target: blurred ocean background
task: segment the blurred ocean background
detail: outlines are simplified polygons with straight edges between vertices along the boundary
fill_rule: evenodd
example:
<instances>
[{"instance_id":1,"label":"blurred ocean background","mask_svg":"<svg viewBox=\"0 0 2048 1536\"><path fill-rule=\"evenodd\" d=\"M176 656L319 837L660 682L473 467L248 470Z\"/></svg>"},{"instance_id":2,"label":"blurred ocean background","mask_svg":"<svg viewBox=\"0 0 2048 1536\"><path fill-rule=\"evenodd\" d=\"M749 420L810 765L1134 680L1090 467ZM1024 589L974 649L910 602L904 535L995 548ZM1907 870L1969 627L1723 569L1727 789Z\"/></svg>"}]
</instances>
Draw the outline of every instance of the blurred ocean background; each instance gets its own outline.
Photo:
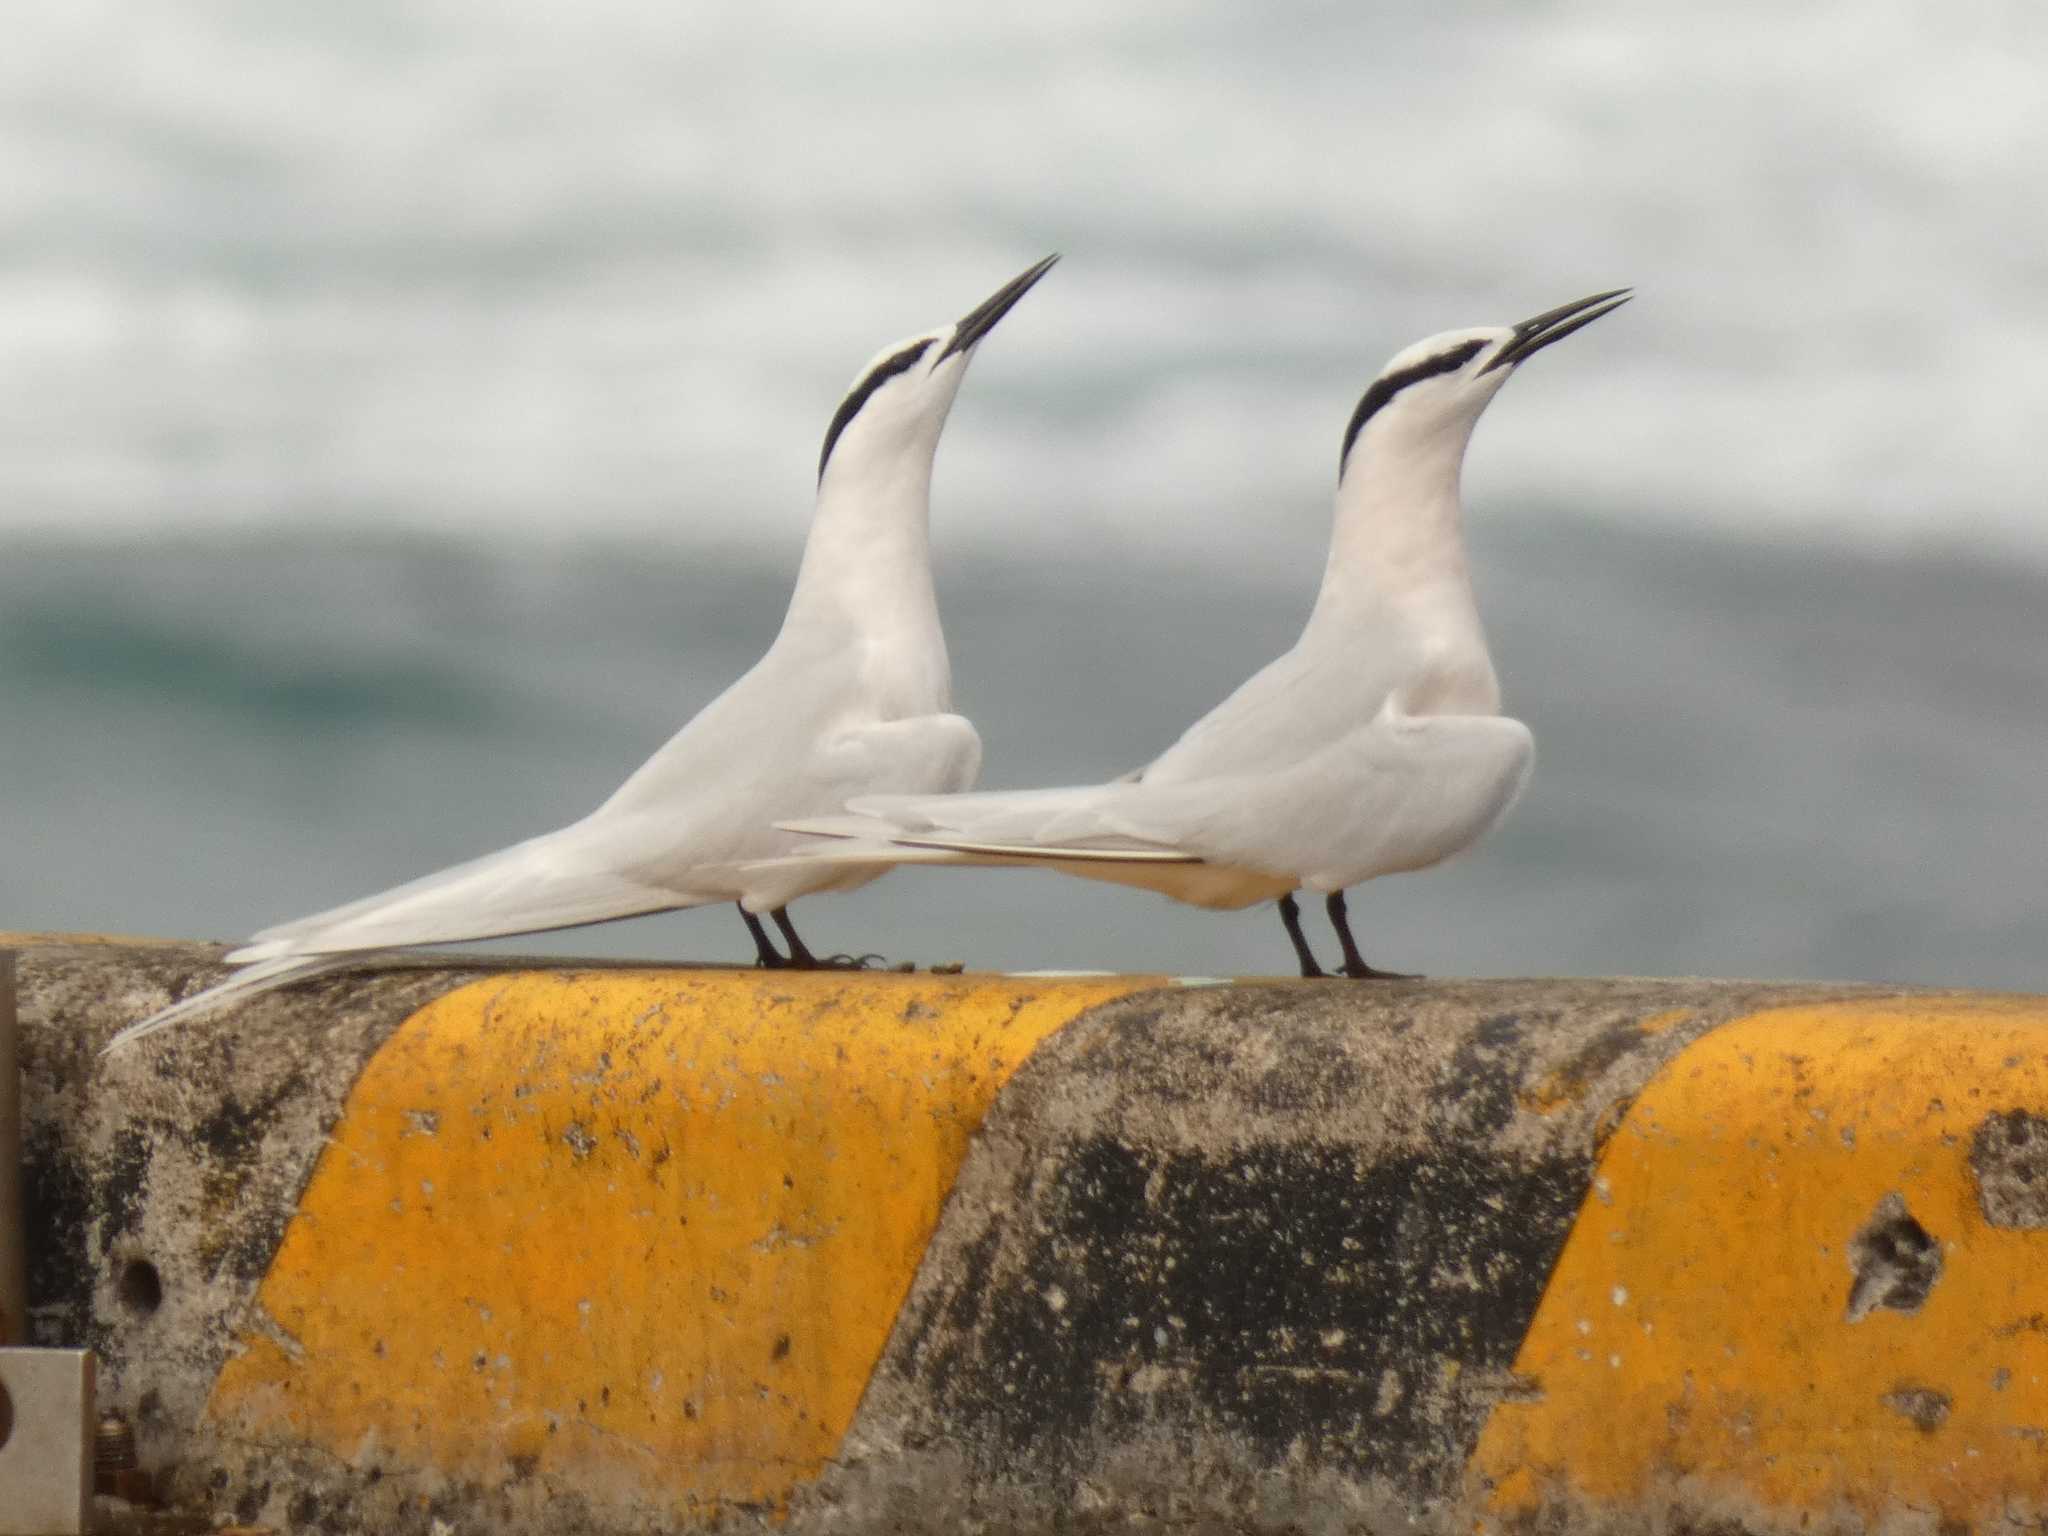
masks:
<instances>
[{"instance_id":1,"label":"blurred ocean background","mask_svg":"<svg viewBox=\"0 0 2048 1536\"><path fill-rule=\"evenodd\" d=\"M1481 423L1465 479L1473 561L1509 707L1537 733L1538 774L1509 824L1459 863L1357 892L1353 919L1376 962L1440 975L1647 972L2048 986L2048 12L2030 4L1292 3L656 5L524 0L190 0L171 8L44 0L13 10L0 66L0 926L227 937L376 889L583 814L773 636L805 530L819 437L846 383L885 342L954 317L1048 249L1068 258L980 351L941 449L933 526L960 705L982 728L989 786L1091 779L1133 767L1293 637L1319 576L1339 437L1354 400L1389 354L1423 333L1514 319L1599 288L1633 282L1639 301L1525 368ZM1285 972L1289 950L1270 911L1221 916L1035 873L913 871L796 910L812 946L986 966ZM752 949L728 909L523 941L548 951L739 961Z\"/></svg>"}]
</instances>

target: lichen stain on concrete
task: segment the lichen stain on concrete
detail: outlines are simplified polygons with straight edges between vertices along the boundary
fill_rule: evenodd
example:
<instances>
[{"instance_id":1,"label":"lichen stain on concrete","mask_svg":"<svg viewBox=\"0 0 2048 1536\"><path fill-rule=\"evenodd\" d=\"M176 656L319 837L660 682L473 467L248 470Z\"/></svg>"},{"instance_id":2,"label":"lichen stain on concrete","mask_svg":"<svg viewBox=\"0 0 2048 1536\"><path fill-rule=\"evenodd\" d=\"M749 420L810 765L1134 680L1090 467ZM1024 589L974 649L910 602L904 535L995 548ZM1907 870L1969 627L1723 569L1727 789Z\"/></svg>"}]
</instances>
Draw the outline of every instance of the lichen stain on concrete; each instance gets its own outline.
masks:
<instances>
[{"instance_id":1,"label":"lichen stain on concrete","mask_svg":"<svg viewBox=\"0 0 2048 1536\"><path fill-rule=\"evenodd\" d=\"M1847 1246L1847 1261L1853 1276L1844 1315L1846 1322L1859 1323L1880 1307L1911 1314L1922 1308L1943 1270L1942 1245L1908 1211L1902 1195L1892 1190L1881 1199L1868 1221L1856 1231Z\"/></svg>"},{"instance_id":2,"label":"lichen stain on concrete","mask_svg":"<svg viewBox=\"0 0 2048 1536\"><path fill-rule=\"evenodd\" d=\"M1994 1227L2019 1230L2048 1230L2048 1118L2020 1108L1987 1116L1974 1135L1969 1161L1984 1219Z\"/></svg>"}]
</instances>

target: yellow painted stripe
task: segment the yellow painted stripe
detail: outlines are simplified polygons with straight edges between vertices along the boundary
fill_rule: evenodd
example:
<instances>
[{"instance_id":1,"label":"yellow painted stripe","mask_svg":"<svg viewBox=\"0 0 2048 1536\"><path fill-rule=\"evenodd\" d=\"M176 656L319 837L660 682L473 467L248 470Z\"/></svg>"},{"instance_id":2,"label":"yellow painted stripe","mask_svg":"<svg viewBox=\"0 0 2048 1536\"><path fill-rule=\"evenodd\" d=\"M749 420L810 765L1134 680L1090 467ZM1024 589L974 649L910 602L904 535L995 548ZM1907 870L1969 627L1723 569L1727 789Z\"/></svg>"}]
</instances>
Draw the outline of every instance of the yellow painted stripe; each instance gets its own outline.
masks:
<instances>
[{"instance_id":1,"label":"yellow painted stripe","mask_svg":"<svg viewBox=\"0 0 2048 1536\"><path fill-rule=\"evenodd\" d=\"M498 977L462 988L413 1016L373 1058L355 1086L259 1293L257 1318L215 1384L209 1412L228 1433L491 1484L537 1472L551 1491L701 1513L727 1501L775 1502L822 1468L847 1429L975 1131L1000 1086L1043 1038L1090 1006L1151 985L1159 978L1040 981L998 978L604 972Z\"/></svg>"},{"instance_id":2,"label":"yellow painted stripe","mask_svg":"<svg viewBox=\"0 0 2048 1536\"><path fill-rule=\"evenodd\" d=\"M1858 1001L1764 1013L1726 1025L1691 1045L1646 1087L1602 1152L1592 1192L1571 1233L1516 1362L1528 1393L1493 1410L1472 1463L1479 1499L1505 1515L1555 1499L1636 1504L1676 1489L1817 1520L1846 1506L1870 1518L1907 1509L1965 1522L1999 1518L2009 1495L2048 1486L2048 1231L1990 1225L1970 1166L1973 1139L1991 1114L2019 1110L2048 1115L2048 999ZM1851 1321L1852 1240L1892 1194L1940 1245L1944 1267L1917 1311L1877 1307Z\"/></svg>"}]
</instances>

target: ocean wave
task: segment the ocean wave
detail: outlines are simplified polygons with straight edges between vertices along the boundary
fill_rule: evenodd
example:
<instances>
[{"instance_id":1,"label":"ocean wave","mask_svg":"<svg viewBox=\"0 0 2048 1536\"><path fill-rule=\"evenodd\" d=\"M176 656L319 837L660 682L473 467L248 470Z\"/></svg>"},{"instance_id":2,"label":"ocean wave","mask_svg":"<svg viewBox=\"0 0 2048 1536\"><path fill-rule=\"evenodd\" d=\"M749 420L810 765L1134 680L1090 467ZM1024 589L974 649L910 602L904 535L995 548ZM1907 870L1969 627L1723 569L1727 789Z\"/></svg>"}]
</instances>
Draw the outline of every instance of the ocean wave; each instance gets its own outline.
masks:
<instances>
[{"instance_id":1,"label":"ocean wave","mask_svg":"<svg viewBox=\"0 0 2048 1536\"><path fill-rule=\"evenodd\" d=\"M1481 428L1469 481L1479 509L1511 497L1570 502L1612 518L1856 542L1937 538L2048 557L2036 425L2048 410L2047 202L2048 106L2030 67L2048 45L2048 13L2016 3L1957 11L1916 0L1648 9L1615 1L1400 9L1176 3L977 12L927 3L652 12L634 3L211 4L166 11L36 6L15 21L0 89L0 527L129 535L173 527L415 529L483 539L620 536L775 553L801 534L818 436L848 375L885 340L949 317L1046 248L1070 257L977 361L941 458L943 537L971 549L1176 544L1197 558L1236 559L1246 520L1313 537L1347 408L1386 355L1423 332L1520 315L1607 283L1637 283L1639 303L1528 371Z\"/></svg>"}]
</instances>

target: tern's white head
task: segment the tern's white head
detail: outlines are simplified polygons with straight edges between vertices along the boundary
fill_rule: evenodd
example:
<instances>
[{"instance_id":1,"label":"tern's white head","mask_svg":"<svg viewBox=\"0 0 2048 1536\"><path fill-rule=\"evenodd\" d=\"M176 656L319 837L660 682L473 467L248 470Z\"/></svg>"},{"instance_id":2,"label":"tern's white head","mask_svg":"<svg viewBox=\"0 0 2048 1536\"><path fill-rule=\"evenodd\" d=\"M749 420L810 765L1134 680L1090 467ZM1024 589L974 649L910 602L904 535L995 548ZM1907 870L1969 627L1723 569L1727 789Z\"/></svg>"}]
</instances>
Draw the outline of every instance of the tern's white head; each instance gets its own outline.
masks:
<instances>
[{"instance_id":1,"label":"tern's white head","mask_svg":"<svg viewBox=\"0 0 2048 1536\"><path fill-rule=\"evenodd\" d=\"M831 420L820 457L819 480L822 489L828 475L857 483L878 476L886 478L899 466L929 464L964 372L976 346L1058 259L1057 253L1035 264L954 324L912 337L884 349L862 370Z\"/></svg>"},{"instance_id":2,"label":"tern's white head","mask_svg":"<svg viewBox=\"0 0 2048 1536\"><path fill-rule=\"evenodd\" d=\"M1346 429L1340 461L1340 481L1349 470L1354 456L1399 454L1424 457L1459 456L1480 414L1518 363L1629 301L1630 289L1602 293L1550 310L1510 327L1485 327L1447 332L1419 341L1396 355L1361 398Z\"/></svg>"}]
</instances>

